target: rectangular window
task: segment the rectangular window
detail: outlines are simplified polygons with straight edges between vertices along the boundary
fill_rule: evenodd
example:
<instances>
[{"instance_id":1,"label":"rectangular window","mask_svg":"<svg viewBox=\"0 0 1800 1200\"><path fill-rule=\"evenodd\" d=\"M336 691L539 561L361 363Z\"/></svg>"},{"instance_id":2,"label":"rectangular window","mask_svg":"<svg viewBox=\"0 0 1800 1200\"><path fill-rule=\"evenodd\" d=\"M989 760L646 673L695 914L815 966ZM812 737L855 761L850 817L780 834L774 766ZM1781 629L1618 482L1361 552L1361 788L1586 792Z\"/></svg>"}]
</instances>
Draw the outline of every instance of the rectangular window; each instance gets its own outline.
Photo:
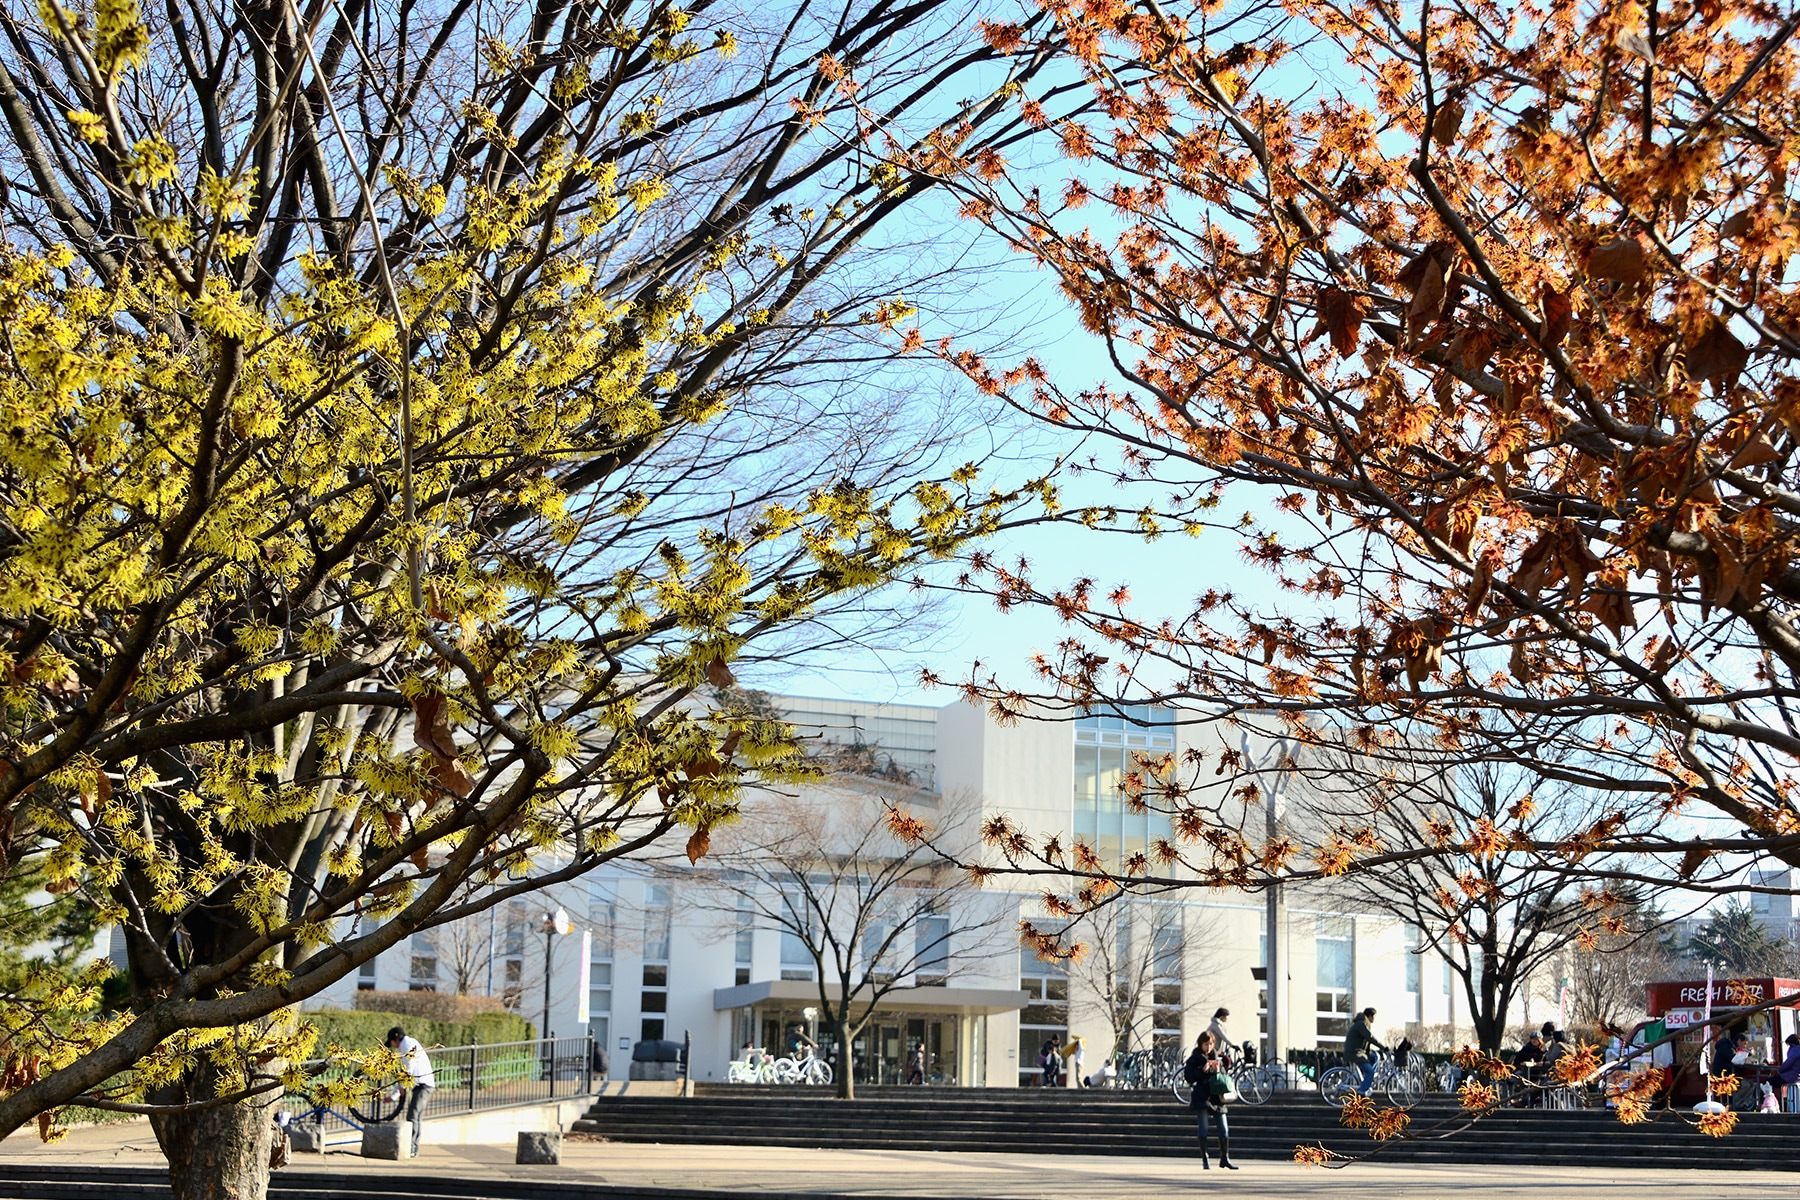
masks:
<instances>
[{"instance_id":1,"label":"rectangular window","mask_svg":"<svg viewBox=\"0 0 1800 1200\"><path fill-rule=\"evenodd\" d=\"M739 895L736 904L735 953L734 964L747 972L753 961L754 939L754 899L747 895Z\"/></svg>"},{"instance_id":2,"label":"rectangular window","mask_svg":"<svg viewBox=\"0 0 1800 1200\"><path fill-rule=\"evenodd\" d=\"M611 1009L613 964L606 962L595 962L590 965L590 994L589 1001L590 1021L597 1015L609 1014Z\"/></svg>"},{"instance_id":3,"label":"rectangular window","mask_svg":"<svg viewBox=\"0 0 1800 1200\"><path fill-rule=\"evenodd\" d=\"M589 927L592 932L592 960L596 962L610 960L614 951L616 916L616 897L614 885L611 881L596 881L590 881L589 906Z\"/></svg>"},{"instance_id":4,"label":"rectangular window","mask_svg":"<svg viewBox=\"0 0 1800 1200\"><path fill-rule=\"evenodd\" d=\"M1421 991L1421 936L1419 926L1410 923L1405 926L1405 975L1407 992L1416 995Z\"/></svg>"},{"instance_id":5,"label":"rectangular window","mask_svg":"<svg viewBox=\"0 0 1800 1200\"><path fill-rule=\"evenodd\" d=\"M375 990L377 985L377 961L372 959L359 966L357 981L357 990Z\"/></svg>"},{"instance_id":6,"label":"rectangular window","mask_svg":"<svg viewBox=\"0 0 1800 1200\"><path fill-rule=\"evenodd\" d=\"M949 965L950 940L949 917L928 914L918 920L915 931L915 974L919 986L940 986L946 981Z\"/></svg>"},{"instance_id":7,"label":"rectangular window","mask_svg":"<svg viewBox=\"0 0 1800 1200\"><path fill-rule=\"evenodd\" d=\"M1063 1045L1068 1031L1067 977L1065 964L1040 959L1029 946L1021 948L1020 969L1020 987L1032 998L1019 1014L1018 1082L1020 1086L1037 1086L1042 1080L1042 1070L1038 1063L1039 1051L1046 1042Z\"/></svg>"},{"instance_id":8,"label":"rectangular window","mask_svg":"<svg viewBox=\"0 0 1800 1200\"><path fill-rule=\"evenodd\" d=\"M669 971L668 964L645 964L642 970L642 989L640 994L641 1036L643 1040L659 1040L663 1038L666 1025L664 1015L667 1011Z\"/></svg>"},{"instance_id":9,"label":"rectangular window","mask_svg":"<svg viewBox=\"0 0 1800 1200\"><path fill-rule=\"evenodd\" d=\"M813 911L803 883L794 883L782 891L782 930L780 954L780 979L805 981L814 979L815 962L809 938L813 928Z\"/></svg>"},{"instance_id":10,"label":"rectangular window","mask_svg":"<svg viewBox=\"0 0 1800 1200\"><path fill-rule=\"evenodd\" d=\"M665 884L652 883L645 886L643 917L643 960L653 962L666 962L670 955L671 915L669 886Z\"/></svg>"},{"instance_id":11,"label":"rectangular window","mask_svg":"<svg viewBox=\"0 0 1800 1200\"><path fill-rule=\"evenodd\" d=\"M1315 937L1316 955L1316 1043L1320 1049L1340 1048L1348 1030L1354 974L1354 926L1348 918L1320 916L1316 920Z\"/></svg>"},{"instance_id":12,"label":"rectangular window","mask_svg":"<svg viewBox=\"0 0 1800 1200\"><path fill-rule=\"evenodd\" d=\"M411 959L409 991L436 991L438 984L438 963L436 958L431 956L414 955Z\"/></svg>"}]
</instances>

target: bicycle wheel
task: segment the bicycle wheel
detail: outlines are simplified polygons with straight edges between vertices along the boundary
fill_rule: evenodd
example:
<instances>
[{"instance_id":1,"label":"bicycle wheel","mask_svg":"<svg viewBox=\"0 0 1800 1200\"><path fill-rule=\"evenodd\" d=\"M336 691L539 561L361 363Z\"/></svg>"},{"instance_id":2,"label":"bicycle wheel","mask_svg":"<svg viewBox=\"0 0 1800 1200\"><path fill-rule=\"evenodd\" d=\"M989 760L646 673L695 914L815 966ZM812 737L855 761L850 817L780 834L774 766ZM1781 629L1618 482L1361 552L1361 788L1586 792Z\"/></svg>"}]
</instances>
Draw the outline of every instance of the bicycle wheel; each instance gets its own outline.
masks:
<instances>
[{"instance_id":1,"label":"bicycle wheel","mask_svg":"<svg viewBox=\"0 0 1800 1200\"><path fill-rule=\"evenodd\" d=\"M1190 1105L1192 1095L1192 1087L1184 1077L1178 1076L1172 1084L1172 1091L1176 1099L1183 1105Z\"/></svg>"},{"instance_id":2,"label":"bicycle wheel","mask_svg":"<svg viewBox=\"0 0 1800 1200\"><path fill-rule=\"evenodd\" d=\"M793 1060L784 1058L776 1060L774 1067L775 1082L782 1084L794 1084L800 1080L800 1068Z\"/></svg>"},{"instance_id":3,"label":"bicycle wheel","mask_svg":"<svg viewBox=\"0 0 1800 1200\"><path fill-rule=\"evenodd\" d=\"M1391 1102L1402 1108L1409 1108L1419 1103L1423 1095L1423 1077L1413 1071L1403 1071L1395 1074L1389 1081L1386 1090Z\"/></svg>"},{"instance_id":4,"label":"bicycle wheel","mask_svg":"<svg viewBox=\"0 0 1800 1200\"><path fill-rule=\"evenodd\" d=\"M1236 1081L1239 1097L1243 1102L1253 1105L1261 1105L1268 1099L1271 1091L1269 1079L1264 1069L1254 1068Z\"/></svg>"},{"instance_id":5,"label":"bicycle wheel","mask_svg":"<svg viewBox=\"0 0 1800 1200\"><path fill-rule=\"evenodd\" d=\"M765 1059L758 1067L755 1081L760 1084L767 1085L779 1082L777 1072L776 1062Z\"/></svg>"},{"instance_id":6,"label":"bicycle wheel","mask_svg":"<svg viewBox=\"0 0 1800 1200\"><path fill-rule=\"evenodd\" d=\"M1342 1108L1350 1096L1355 1095L1359 1081L1358 1074L1349 1067L1340 1065L1328 1069L1319 1077L1318 1088L1321 1098L1328 1104L1335 1108Z\"/></svg>"},{"instance_id":7,"label":"bicycle wheel","mask_svg":"<svg viewBox=\"0 0 1800 1200\"><path fill-rule=\"evenodd\" d=\"M821 1061L816 1061L809 1065L806 1074L806 1083L821 1086L829 1086L833 1081L833 1074L829 1065Z\"/></svg>"},{"instance_id":8,"label":"bicycle wheel","mask_svg":"<svg viewBox=\"0 0 1800 1200\"><path fill-rule=\"evenodd\" d=\"M399 1116L405 1101L404 1089L397 1087L377 1088L371 1083L370 1090L351 1105L351 1112L354 1117L363 1122L374 1124L391 1122Z\"/></svg>"}]
</instances>

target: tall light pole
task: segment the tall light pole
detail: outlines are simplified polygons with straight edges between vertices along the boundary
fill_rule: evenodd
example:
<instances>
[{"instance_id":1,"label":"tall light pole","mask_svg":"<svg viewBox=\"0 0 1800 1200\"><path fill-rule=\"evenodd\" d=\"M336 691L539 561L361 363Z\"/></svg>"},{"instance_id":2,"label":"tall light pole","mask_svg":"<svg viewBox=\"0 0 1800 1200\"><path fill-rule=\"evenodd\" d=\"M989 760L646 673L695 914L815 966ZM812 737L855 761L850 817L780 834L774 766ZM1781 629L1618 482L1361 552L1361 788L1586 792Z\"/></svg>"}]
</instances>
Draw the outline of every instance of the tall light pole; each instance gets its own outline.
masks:
<instances>
[{"instance_id":1,"label":"tall light pole","mask_svg":"<svg viewBox=\"0 0 1800 1200\"><path fill-rule=\"evenodd\" d=\"M552 993L553 940L556 935L565 935L572 931L574 925L565 910L558 908L555 912L544 914L541 928L546 940L544 978L543 1022L539 1031L540 1038L550 1038L550 1020Z\"/></svg>"},{"instance_id":2,"label":"tall light pole","mask_svg":"<svg viewBox=\"0 0 1800 1200\"><path fill-rule=\"evenodd\" d=\"M1266 887L1265 900L1266 943L1265 980L1267 1027L1263 1062L1270 1062L1280 1057L1280 1018L1285 998L1285 966L1281 946L1281 884L1273 877ZM1286 787L1292 752L1292 739L1278 739L1271 748L1270 763L1259 762L1251 747L1249 731L1244 731L1241 737L1241 748L1245 762L1260 783L1265 773L1273 771L1274 775L1265 788L1265 840L1272 845L1279 837L1279 804Z\"/></svg>"}]
</instances>

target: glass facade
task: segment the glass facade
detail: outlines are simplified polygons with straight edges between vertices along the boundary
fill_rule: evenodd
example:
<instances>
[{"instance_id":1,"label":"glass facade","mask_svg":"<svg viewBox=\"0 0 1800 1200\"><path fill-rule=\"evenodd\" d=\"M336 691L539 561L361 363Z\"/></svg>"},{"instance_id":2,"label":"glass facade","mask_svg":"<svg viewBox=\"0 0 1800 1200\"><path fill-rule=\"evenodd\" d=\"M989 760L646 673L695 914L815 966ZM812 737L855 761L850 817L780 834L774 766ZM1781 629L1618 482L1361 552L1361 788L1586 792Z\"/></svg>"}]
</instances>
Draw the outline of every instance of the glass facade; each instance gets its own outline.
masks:
<instances>
[{"instance_id":1,"label":"glass facade","mask_svg":"<svg viewBox=\"0 0 1800 1200\"><path fill-rule=\"evenodd\" d=\"M1153 810L1131 812L1123 788L1127 775L1141 773L1151 761L1174 752L1174 733L1167 710L1148 706L1127 706L1119 713L1097 713L1078 718L1075 723L1073 826L1076 836L1092 845L1105 863L1117 864L1132 855L1145 852L1151 841L1170 837L1171 829L1167 815Z\"/></svg>"}]
</instances>

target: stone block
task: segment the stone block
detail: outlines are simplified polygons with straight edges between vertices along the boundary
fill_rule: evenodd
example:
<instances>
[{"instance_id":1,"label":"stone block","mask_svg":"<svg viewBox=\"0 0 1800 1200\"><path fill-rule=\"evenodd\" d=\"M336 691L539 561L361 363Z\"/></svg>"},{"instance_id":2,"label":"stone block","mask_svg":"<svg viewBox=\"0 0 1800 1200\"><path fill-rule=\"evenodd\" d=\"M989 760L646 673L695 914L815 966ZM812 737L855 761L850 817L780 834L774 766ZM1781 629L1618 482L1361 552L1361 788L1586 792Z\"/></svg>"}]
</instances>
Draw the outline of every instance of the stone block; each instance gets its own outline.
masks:
<instances>
[{"instance_id":1,"label":"stone block","mask_svg":"<svg viewBox=\"0 0 1800 1200\"><path fill-rule=\"evenodd\" d=\"M412 1131L409 1123L367 1124L363 1130L361 1153L363 1157L392 1160L413 1158L411 1139Z\"/></svg>"},{"instance_id":2,"label":"stone block","mask_svg":"<svg viewBox=\"0 0 1800 1200\"><path fill-rule=\"evenodd\" d=\"M555 1165L560 1163L561 1131L520 1131L517 1136L516 1163L528 1165Z\"/></svg>"},{"instance_id":3,"label":"stone block","mask_svg":"<svg viewBox=\"0 0 1800 1200\"><path fill-rule=\"evenodd\" d=\"M629 1081L658 1081L671 1082L681 1078L681 1064L673 1062L644 1062L632 1061L629 1067Z\"/></svg>"},{"instance_id":4,"label":"stone block","mask_svg":"<svg viewBox=\"0 0 1800 1200\"><path fill-rule=\"evenodd\" d=\"M296 1153L325 1153L324 1131L319 1123L307 1121L290 1123L287 1127L291 1150Z\"/></svg>"}]
</instances>

